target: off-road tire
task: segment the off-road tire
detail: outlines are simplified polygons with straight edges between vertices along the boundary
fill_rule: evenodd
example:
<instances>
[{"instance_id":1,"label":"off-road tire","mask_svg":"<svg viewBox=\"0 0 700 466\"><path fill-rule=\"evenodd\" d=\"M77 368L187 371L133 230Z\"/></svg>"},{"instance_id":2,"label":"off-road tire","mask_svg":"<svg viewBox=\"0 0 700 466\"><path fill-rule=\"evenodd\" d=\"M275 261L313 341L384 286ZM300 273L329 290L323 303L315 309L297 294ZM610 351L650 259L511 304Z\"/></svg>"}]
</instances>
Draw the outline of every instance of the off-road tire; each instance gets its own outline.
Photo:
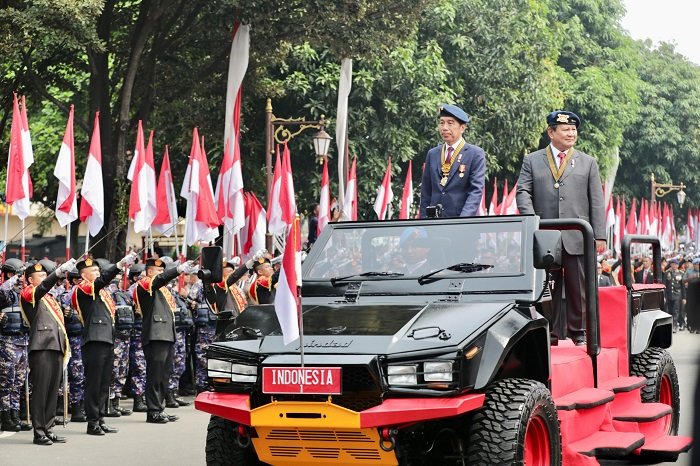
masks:
<instances>
[{"instance_id":1,"label":"off-road tire","mask_svg":"<svg viewBox=\"0 0 700 466\"><path fill-rule=\"evenodd\" d=\"M207 429L206 445L205 448L207 466L256 466L265 464L260 462L253 451L252 446L244 449L239 446L235 439L234 423L228 420L215 416L211 416Z\"/></svg>"},{"instance_id":2,"label":"off-road tire","mask_svg":"<svg viewBox=\"0 0 700 466\"><path fill-rule=\"evenodd\" d=\"M680 392L676 368L672 358L666 350L652 347L639 354L631 356L631 375L645 377L648 381L641 391L641 400L646 403L659 402L670 404L673 410L667 435L677 435L678 431L680 415ZM662 385L665 378L667 390L671 390L662 398Z\"/></svg>"},{"instance_id":3,"label":"off-road tire","mask_svg":"<svg viewBox=\"0 0 700 466\"><path fill-rule=\"evenodd\" d=\"M548 389L538 381L514 378L497 381L487 388L485 401L483 407L475 413L469 437L468 456L468 464L476 466L508 465L521 466L525 464L525 434L529 425L538 424L546 429L549 446L549 466L561 466L561 431L555 405Z\"/></svg>"}]
</instances>

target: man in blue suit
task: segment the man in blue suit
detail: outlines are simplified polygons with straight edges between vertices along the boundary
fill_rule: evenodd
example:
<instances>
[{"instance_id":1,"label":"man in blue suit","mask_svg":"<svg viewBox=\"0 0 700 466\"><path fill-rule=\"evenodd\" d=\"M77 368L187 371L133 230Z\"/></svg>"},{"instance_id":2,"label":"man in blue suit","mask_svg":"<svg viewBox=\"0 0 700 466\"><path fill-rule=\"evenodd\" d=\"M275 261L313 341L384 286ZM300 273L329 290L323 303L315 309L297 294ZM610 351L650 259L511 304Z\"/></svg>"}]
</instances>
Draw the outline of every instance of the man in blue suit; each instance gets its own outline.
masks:
<instances>
[{"instance_id":1,"label":"man in blue suit","mask_svg":"<svg viewBox=\"0 0 700 466\"><path fill-rule=\"evenodd\" d=\"M462 136L467 127L469 116L459 107L446 104L440 107L439 131L444 143L429 150L427 154L422 179L420 205L420 218L428 217L426 210L429 206L442 205L442 217L455 217L476 216L480 205L485 181L485 152L479 147L466 143Z\"/></svg>"}]
</instances>

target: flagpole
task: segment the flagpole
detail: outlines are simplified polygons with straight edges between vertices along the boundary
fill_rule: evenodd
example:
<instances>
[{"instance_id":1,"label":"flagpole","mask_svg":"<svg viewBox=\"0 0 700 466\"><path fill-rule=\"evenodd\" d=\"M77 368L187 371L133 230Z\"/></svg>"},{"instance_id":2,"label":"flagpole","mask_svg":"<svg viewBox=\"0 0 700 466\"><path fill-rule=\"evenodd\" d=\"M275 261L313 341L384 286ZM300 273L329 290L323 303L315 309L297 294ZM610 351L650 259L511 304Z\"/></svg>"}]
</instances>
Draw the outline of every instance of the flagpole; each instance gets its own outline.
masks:
<instances>
[{"instance_id":1,"label":"flagpole","mask_svg":"<svg viewBox=\"0 0 700 466\"><path fill-rule=\"evenodd\" d=\"M66 240L66 253L65 260L67 261L69 260L71 256L70 249L70 245L71 227L71 223L69 222L66 227L67 231Z\"/></svg>"},{"instance_id":2,"label":"flagpole","mask_svg":"<svg viewBox=\"0 0 700 466\"><path fill-rule=\"evenodd\" d=\"M89 250L90 237L89 226L87 232L86 230L85 249L86 256Z\"/></svg>"},{"instance_id":3,"label":"flagpole","mask_svg":"<svg viewBox=\"0 0 700 466\"><path fill-rule=\"evenodd\" d=\"M25 221L23 218L21 223L22 227L21 249L21 258L22 262L26 262L26 246L25 225Z\"/></svg>"},{"instance_id":4,"label":"flagpole","mask_svg":"<svg viewBox=\"0 0 700 466\"><path fill-rule=\"evenodd\" d=\"M149 226L148 234L150 245L151 256L153 257L154 255L154 245L152 232L152 228L150 227Z\"/></svg>"},{"instance_id":5,"label":"flagpole","mask_svg":"<svg viewBox=\"0 0 700 466\"><path fill-rule=\"evenodd\" d=\"M2 260L3 264L5 263L7 250L8 233L9 213L10 206L6 203L5 215L4 238L4 244L2 254Z\"/></svg>"}]
</instances>

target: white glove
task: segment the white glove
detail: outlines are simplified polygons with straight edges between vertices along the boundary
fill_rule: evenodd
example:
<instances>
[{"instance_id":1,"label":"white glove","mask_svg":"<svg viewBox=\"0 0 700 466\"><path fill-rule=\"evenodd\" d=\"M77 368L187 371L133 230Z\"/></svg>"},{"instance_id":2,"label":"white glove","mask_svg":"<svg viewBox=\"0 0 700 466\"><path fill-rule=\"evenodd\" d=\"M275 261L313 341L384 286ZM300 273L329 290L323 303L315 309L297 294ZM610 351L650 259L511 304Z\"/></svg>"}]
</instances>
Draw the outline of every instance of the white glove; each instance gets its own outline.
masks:
<instances>
[{"instance_id":1,"label":"white glove","mask_svg":"<svg viewBox=\"0 0 700 466\"><path fill-rule=\"evenodd\" d=\"M178 273L184 273L188 274L192 273L197 270L197 265L192 261L190 260L185 262L178 265L177 268Z\"/></svg>"},{"instance_id":2,"label":"white glove","mask_svg":"<svg viewBox=\"0 0 700 466\"><path fill-rule=\"evenodd\" d=\"M264 257L268 254L268 251L266 249L262 249L260 250L259 250L254 254L253 259L254 261L258 261L260 259Z\"/></svg>"},{"instance_id":3,"label":"white glove","mask_svg":"<svg viewBox=\"0 0 700 466\"><path fill-rule=\"evenodd\" d=\"M9 290L13 287L15 286L19 279L20 275L16 274L11 277L3 282L2 286L0 286L0 290L1 289L5 291Z\"/></svg>"},{"instance_id":4,"label":"white glove","mask_svg":"<svg viewBox=\"0 0 700 466\"><path fill-rule=\"evenodd\" d=\"M56 273L58 277L62 278L65 277L68 272L74 268L77 261L77 260L72 258L67 261L63 263L56 269Z\"/></svg>"},{"instance_id":5,"label":"white glove","mask_svg":"<svg viewBox=\"0 0 700 466\"><path fill-rule=\"evenodd\" d=\"M130 266L133 265L138 258L138 255L134 252L132 251L127 254L117 263L117 267L121 270L126 266Z\"/></svg>"}]
</instances>

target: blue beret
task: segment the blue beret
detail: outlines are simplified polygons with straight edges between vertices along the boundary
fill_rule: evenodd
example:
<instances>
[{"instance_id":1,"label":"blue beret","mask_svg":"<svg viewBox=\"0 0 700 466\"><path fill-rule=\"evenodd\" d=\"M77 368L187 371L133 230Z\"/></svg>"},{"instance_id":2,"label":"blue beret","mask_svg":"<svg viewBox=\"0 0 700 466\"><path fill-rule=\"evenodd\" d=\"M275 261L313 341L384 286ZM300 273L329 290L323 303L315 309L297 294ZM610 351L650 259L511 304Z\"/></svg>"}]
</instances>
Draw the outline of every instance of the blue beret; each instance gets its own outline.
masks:
<instances>
[{"instance_id":1,"label":"blue beret","mask_svg":"<svg viewBox=\"0 0 700 466\"><path fill-rule=\"evenodd\" d=\"M400 237L399 243L401 247L404 247L410 245L429 247L430 245L429 239L427 231L423 228L410 227L403 231Z\"/></svg>"},{"instance_id":2,"label":"blue beret","mask_svg":"<svg viewBox=\"0 0 700 466\"><path fill-rule=\"evenodd\" d=\"M581 120L575 113L566 111L554 111L547 116L547 126L554 126L562 124L570 125L572 124L576 126L577 129L580 126Z\"/></svg>"},{"instance_id":3,"label":"blue beret","mask_svg":"<svg viewBox=\"0 0 700 466\"><path fill-rule=\"evenodd\" d=\"M447 116L452 117L465 124L467 124L470 119L466 112L460 108L454 105L448 104L444 104L439 106L439 112L440 116Z\"/></svg>"}]
</instances>

